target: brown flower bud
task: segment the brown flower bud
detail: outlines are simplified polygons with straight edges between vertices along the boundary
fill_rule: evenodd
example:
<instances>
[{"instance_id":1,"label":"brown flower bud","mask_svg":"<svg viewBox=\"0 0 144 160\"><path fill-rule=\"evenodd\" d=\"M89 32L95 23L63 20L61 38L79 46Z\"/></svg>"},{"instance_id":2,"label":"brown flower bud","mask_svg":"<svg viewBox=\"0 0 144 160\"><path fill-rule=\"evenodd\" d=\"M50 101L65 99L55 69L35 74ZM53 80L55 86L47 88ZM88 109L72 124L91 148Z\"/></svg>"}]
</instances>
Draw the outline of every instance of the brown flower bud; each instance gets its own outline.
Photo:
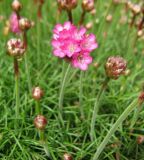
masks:
<instances>
[{"instance_id":1,"label":"brown flower bud","mask_svg":"<svg viewBox=\"0 0 144 160\"><path fill-rule=\"evenodd\" d=\"M7 49L7 53L11 56L19 58L20 57L24 54L25 50L23 43L20 39L18 39L12 38L14 39L10 39L7 43L6 47Z\"/></svg>"},{"instance_id":2,"label":"brown flower bud","mask_svg":"<svg viewBox=\"0 0 144 160\"><path fill-rule=\"evenodd\" d=\"M26 18L21 18L19 21L19 26L22 31L25 31L31 28L32 26L31 21Z\"/></svg>"},{"instance_id":3,"label":"brown flower bud","mask_svg":"<svg viewBox=\"0 0 144 160\"><path fill-rule=\"evenodd\" d=\"M94 8L94 0L83 0L82 3L82 7L84 11L91 12Z\"/></svg>"},{"instance_id":4,"label":"brown flower bud","mask_svg":"<svg viewBox=\"0 0 144 160\"><path fill-rule=\"evenodd\" d=\"M67 153L65 153L63 157L64 159L62 160L72 160L73 159L71 155Z\"/></svg>"},{"instance_id":5,"label":"brown flower bud","mask_svg":"<svg viewBox=\"0 0 144 160\"><path fill-rule=\"evenodd\" d=\"M35 87L34 89L33 87L32 94L33 98L36 100L40 100L43 96L44 95L43 90L39 87Z\"/></svg>"},{"instance_id":6,"label":"brown flower bud","mask_svg":"<svg viewBox=\"0 0 144 160\"><path fill-rule=\"evenodd\" d=\"M126 69L127 65L126 59L125 61L122 57L118 56L111 56L113 57L109 57L106 63L105 68L106 73L108 77L114 79L118 79L120 75L123 75Z\"/></svg>"},{"instance_id":7,"label":"brown flower bud","mask_svg":"<svg viewBox=\"0 0 144 160\"><path fill-rule=\"evenodd\" d=\"M47 124L47 120L43 115L39 115L35 117L37 118L34 119L34 124L37 129L41 130L45 129L45 128Z\"/></svg>"},{"instance_id":8,"label":"brown flower bud","mask_svg":"<svg viewBox=\"0 0 144 160\"><path fill-rule=\"evenodd\" d=\"M22 6L20 2L18 1L20 0L13 0L12 5L11 4L13 11L18 12L22 9Z\"/></svg>"},{"instance_id":9,"label":"brown flower bud","mask_svg":"<svg viewBox=\"0 0 144 160\"><path fill-rule=\"evenodd\" d=\"M137 138L137 144L142 144L144 141L144 136L143 135L139 135Z\"/></svg>"},{"instance_id":10,"label":"brown flower bud","mask_svg":"<svg viewBox=\"0 0 144 160\"><path fill-rule=\"evenodd\" d=\"M58 5L60 9L69 10L71 10L77 7L77 5L78 1L76 0L57 0Z\"/></svg>"}]
</instances>

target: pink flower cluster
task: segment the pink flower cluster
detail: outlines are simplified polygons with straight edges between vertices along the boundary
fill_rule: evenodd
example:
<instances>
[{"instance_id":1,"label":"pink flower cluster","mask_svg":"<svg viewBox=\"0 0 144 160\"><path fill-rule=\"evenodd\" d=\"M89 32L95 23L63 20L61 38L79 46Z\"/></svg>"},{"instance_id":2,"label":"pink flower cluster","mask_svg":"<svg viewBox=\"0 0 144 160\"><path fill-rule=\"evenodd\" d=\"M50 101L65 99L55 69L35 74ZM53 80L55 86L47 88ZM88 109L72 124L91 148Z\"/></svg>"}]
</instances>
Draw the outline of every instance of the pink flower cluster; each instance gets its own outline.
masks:
<instances>
[{"instance_id":1,"label":"pink flower cluster","mask_svg":"<svg viewBox=\"0 0 144 160\"><path fill-rule=\"evenodd\" d=\"M78 28L69 22L65 22L64 25L58 24L55 27L53 31L53 40L52 38L53 53L54 55L60 58L67 58L70 60L73 67L79 68L82 70L87 70L89 64L92 63L92 57L90 56L90 52L91 52L98 47L95 36L94 34L86 34L86 30L84 27Z\"/></svg>"}]
</instances>

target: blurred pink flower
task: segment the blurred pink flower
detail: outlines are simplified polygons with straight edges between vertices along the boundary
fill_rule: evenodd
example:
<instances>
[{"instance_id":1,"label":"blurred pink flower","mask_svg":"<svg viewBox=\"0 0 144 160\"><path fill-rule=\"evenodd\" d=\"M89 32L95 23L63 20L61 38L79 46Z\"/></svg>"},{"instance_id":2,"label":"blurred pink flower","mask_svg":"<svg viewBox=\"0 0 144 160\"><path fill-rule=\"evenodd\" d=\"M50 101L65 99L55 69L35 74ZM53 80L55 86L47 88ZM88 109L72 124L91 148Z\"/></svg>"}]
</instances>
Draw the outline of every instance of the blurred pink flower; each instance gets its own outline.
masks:
<instances>
[{"instance_id":1,"label":"blurred pink flower","mask_svg":"<svg viewBox=\"0 0 144 160\"><path fill-rule=\"evenodd\" d=\"M82 70L87 70L89 64L92 63L92 57L90 56L90 52L91 52L98 47L95 36L94 34L86 34L87 29L83 27L79 28L78 28L69 22L65 22L64 25L58 24L55 27L53 31L53 37L52 42L53 50L53 54L58 57L63 58L68 58L71 62L73 67L79 68Z\"/></svg>"},{"instance_id":2,"label":"blurred pink flower","mask_svg":"<svg viewBox=\"0 0 144 160\"><path fill-rule=\"evenodd\" d=\"M19 27L19 21L16 13L14 12L13 12L10 17L10 21L9 19L10 23L10 28L11 32L16 33L14 34L19 34L21 31Z\"/></svg>"}]
</instances>

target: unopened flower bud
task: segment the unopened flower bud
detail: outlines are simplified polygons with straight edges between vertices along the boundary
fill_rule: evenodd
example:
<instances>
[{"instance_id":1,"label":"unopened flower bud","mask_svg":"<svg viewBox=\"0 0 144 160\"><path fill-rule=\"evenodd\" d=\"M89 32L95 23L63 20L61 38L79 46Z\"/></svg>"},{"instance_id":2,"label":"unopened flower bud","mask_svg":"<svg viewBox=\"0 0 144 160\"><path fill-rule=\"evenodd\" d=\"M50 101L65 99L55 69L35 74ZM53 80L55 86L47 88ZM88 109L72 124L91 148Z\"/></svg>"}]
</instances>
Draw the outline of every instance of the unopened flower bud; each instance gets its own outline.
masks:
<instances>
[{"instance_id":1,"label":"unopened flower bud","mask_svg":"<svg viewBox=\"0 0 144 160\"><path fill-rule=\"evenodd\" d=\"M41 130L45 129L45 128L47 124L47 120L43 115L39 115L35 117L37 118L34 119L34 124L37 129Z\"/></svg>"},{"instance_id":2,"label":"unopened flower bud","mask_svg":"<svg viewBox=\"0 0 144 160\"><path fill-rule=\"evenodd\" d=\"M143 35L143 30L139 30L137 34L138 37L142 37Z\"/></svg>"},{"instance_id":3,"label":"unopened flower bud","mask_svg":"<svg viewBox=\"0 0 144 160\"><path fill-rule=\"evenodd\" d=\"M120 75L123 75L126 69L127 65L126 59L125 61L122 57L118 56L111 56L113 57L109 57L106 63L105 68L106 73L108 77L114 79L118 79Z\"/></svg>"},{"instance_id":4,"label":"unopened flower bud","mask_svg":"<svg viewBox=\"0 0 144 160\"><path fill-rule=\"evenodd\" d=\"M89 29L88 30L92 28L93 26L93 22L88 22L90 23L87 23L85 27L87 28L85 29Z\"/></svg>"},{"instance_id":5,"label":"unopened flower bud","mask_svg":"<svg viewBox=\"0 0 144 160\"><path fill-rule=\"evenodd\" d=\"M8 41L6 46L8 54L11 56L19 58L20 57L24 54L25 50L23 43L20 39L16 39L14 38L12 39L11 39Z\"/></svg>"},{"instance_id":6,"label":"unopened flower bud","mask_svg":"<svg viewBox=\"0 0 144 160\"><path fill-rule=\"evenodd\" d=\"M91 15L93 15L93 17L96 13L96 9L95 8L90 11Z\"/></svg>"},{"instance_id":7,"label":"unopened flower bud","mask_svg":"<svg viewBox=\"0 0 144 160\"><path fill-rule=\"evenodd\" d=\"M31 26L31 21L26 18L21 18L19 21L19 26L21 30L25 31L31 28L32 24Z\"/></svg>"},{"instance_id":8,"label":"unopened flower bud","mask_svg":"<svg viewBox=\"0 0 144 160\"><path fill-rule=\"evenodd\" d=\"M82 2L82 6L83 10L89 12L93 10L94 8L94 0L83 0Z\"/></svg>"},{"instance_id":9,"label":"unopened flower bud","mask_svg":"<svg viewBox=\"0 0 144 160\"><path fill-rule=\"evenodd\" d=\"M43 90L39 87L35 87L34 89L33 87L32 94L33 98L36 100L40 100L43 96L44 95Z\"/></svg>"},{"instance_id":10,"label":"unopened flower bud","mask_svg":"<svg viewBox=\"0 0 144 160\"><path fill-rule=\"evenodd\" d=\"M77 0L57 0L58 5L60 9L70 10L74 9L77 5L78 1L77 3Z\"/></svg>"},{"instance_id":11,"label":"unopened flower bud","mask_svg":"<svg viewBox=\"0 0 144 160\"><path fill-rule=\"evenodd\" d=\"M142 144L144 141L144 136L143 135L139 135L137 138L137 144Z\"/></svg>"},{"instance_id":12,"label":"unopened flower bud","mask_svg":"<svg viewBox=\"0 0 144 160\"><path fill-rule=\"evenodd\" d=\"M63 157L64 159L62 160L72 160L73 159L71 155L67 153L65 153Z\"/></svg>"},{"instance_id":13,"label":"unopened flower bud","mask_svg":"<svg viewBox=\"0 0 144 160\"><path fill-rule=\"evenodd\" d=\"M113 18L113 17L110 13L108 16L107 14L106 20L107 22L111 22Z\"/></svg>"},{"instance_id":14,"label":"unopened flower bud","mask_svg":"<svg viewBox=\"0 0 144 160\"><path fill-rule=\"evenodd\" d=\"M13 0L12 5L11 4L13 11L18 12L22 9L22 6L20 2L18 1L20 0Z\"/></svg>"}]
</instances>

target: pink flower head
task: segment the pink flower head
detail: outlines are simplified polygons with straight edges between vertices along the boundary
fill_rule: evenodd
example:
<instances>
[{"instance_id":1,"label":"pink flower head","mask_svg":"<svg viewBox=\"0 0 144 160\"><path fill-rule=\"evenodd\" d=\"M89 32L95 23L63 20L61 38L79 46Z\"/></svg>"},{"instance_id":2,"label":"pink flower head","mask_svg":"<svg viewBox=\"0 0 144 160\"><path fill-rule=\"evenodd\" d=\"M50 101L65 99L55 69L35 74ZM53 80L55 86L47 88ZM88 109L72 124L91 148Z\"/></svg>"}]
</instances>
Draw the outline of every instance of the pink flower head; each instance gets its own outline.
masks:
<instances>
[{"instance_id":1,"label":"pink flower head","mask_svg":"<svg viewBox=\"0 0 144 160\"><path fill-rule=\"evenodd\" d=\"M90 56L90 52L91 52L98 47L95 36L94 34L86 34L86 28L83 27L79 28L78 28L69 22L65 22L64 25L58 24L55 27L53 31L53 37L52 42L53 50L53 54L58 57L62 58L66 58L70 59L71 62L73 67L79 68L82 70L87 70L88 66L92 61L92 57Z\"/></svg>"},{"instance_id":2,"label":"pink flower head","mask_svg":"<svg viewBox=\"0 0 144 160\"><path fill-rule=\"evenodd\" d=\"M9 19L10 23L10 28L11 32L16 33L14 34L19 34L21 31L19 27L19 21L16 13L14 11L10 17L10 21Z\"/></svg>"}]
</instances>

